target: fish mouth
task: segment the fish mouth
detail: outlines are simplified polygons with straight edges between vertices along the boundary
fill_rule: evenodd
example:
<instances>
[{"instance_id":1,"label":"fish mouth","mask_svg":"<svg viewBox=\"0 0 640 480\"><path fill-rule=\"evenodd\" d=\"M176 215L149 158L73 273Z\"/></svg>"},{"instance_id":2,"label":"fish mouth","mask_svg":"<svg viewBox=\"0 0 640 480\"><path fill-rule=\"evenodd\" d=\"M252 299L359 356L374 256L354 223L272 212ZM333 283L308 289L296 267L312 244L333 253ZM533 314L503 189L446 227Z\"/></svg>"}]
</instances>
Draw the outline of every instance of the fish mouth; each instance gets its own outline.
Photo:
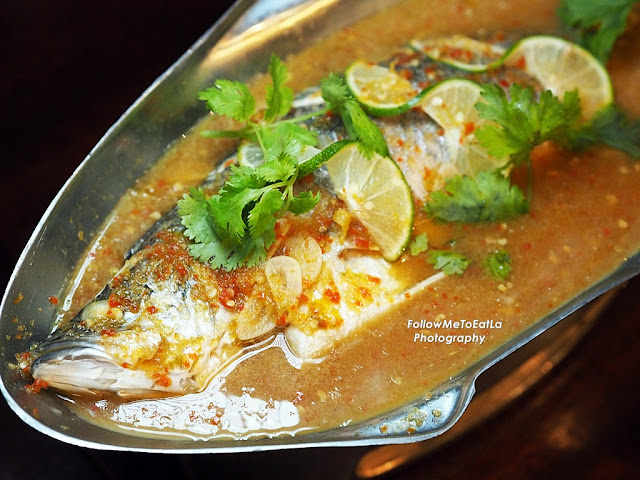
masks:
<instances>
[{"instance_id":1,"label":"fish mouth","mask_svg":"<svg viewBox=\"0 0 640 480\"><path fill-rule=\"evenodd\" d=\"M112 391L123 395L143 393L153 389L154 381L150 379L141 371L130 370L118 365L97 341L99 337L91 335L85 338L56 340L46 344L39 352L32 366L32 375L51 386L68 392L96 394L101 391Z\"/></svg>"}]
</instances>

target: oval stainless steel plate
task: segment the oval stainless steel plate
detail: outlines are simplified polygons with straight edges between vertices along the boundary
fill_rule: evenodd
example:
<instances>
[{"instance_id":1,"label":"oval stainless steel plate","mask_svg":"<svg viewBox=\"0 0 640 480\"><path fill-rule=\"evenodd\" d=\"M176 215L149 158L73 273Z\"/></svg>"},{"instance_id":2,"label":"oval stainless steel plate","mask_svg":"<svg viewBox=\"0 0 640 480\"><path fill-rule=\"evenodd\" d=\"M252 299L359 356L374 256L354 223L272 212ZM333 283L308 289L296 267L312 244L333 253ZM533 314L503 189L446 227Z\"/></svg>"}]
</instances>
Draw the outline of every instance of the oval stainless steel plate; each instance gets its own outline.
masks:
<instances>
[{"instance_id":1,"label":"oval stainless steel plate","mask_svg":"<svg viewBox=\"0 0 640 480\"><path fill-rule=\"evenodd\" d=\"M204 113L193 94L221 76L243 80L265 70L271 51L283 56L298 51L318 39L382 8L399 2L391 0L322 0L312 1L292 0L279 2L240 0L137 100L96 146L71 177L46 211L19 259L3 298L0 325L0 387L11 408L28 424L40 431L62 441L90 448L158 452L230 452L319 446L374 445L415 442L436 436L451 427L462 414L473 396L475 380L482 372L592 299L640 272L640 254L636 254L608 276L450 381L440 386L429 396L370 421L337 429L294 437L257 438L242 441L224 440L198 441L140 437L103 429L69 413L63 399L50 395L32 395L25 390L25 381L13 365L16 354L27 351L31 342L45 339L50 329L54 311L35 307L48 304L48 296L64 288L67 278L83 253L85 244L77 241L77 225L81 224L87 237L101 226L119 198L150 165L159 158L170 144L197 121ZM14 319L34 319L21 339L5 340L16 335ZM101 175L114 180L108 182L95 182ZM75 226L67 221L72 211ZM420 422L410 422L409 418L420 418ZM441 412L437 418L431 413L435 410ZM166 110L157 105L171 105Z\"/></svg>"}]
</instances>

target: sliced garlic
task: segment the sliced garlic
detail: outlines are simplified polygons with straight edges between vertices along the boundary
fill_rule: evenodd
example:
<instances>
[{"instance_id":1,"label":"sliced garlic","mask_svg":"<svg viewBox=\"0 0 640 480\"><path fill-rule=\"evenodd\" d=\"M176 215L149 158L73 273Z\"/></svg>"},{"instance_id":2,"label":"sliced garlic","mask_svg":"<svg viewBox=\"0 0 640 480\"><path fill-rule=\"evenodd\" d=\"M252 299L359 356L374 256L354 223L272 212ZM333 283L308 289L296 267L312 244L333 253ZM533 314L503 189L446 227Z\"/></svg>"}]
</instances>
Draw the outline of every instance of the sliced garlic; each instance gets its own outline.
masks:
<instances>
[{"instance_id":1,"label":"sliced garlic","mask_svg":"<svg viewBox=\"0 0 640 480\"><path fill-rule=\"evenodd\" d=\"M236 333L239 340L246 341L259 337L269 332L275 328L276 324L276 316L272 310L268 308L264 301L258 301L254 300L247 303L236 319Z\"/></svg>"},{"instance_id":2,"label":"sliced garlic","mask_svg":"<svg viewBox=\"0 0 640 480\"><path fill-rule=\"evenodd\" d=\"M308 285L314 283L320 274L322 267L322 251L318 243L313 237L306 235L296 235L286 241L289 256L293 258L299 263L303 282Z\"/></svg>"},{"instance_id":3,"label":"sliced garlic","mask_svg":"<svg viewBox=\"0 0 640 480\"><path fill-rule=\"evenodd\" d=\"M281 309L287 309L297 304L302 291L302 275L300 265L298 261L291 257L285 255L273 257L265 263L265 273L273 298Z\"/></svg>"}]
</instances>

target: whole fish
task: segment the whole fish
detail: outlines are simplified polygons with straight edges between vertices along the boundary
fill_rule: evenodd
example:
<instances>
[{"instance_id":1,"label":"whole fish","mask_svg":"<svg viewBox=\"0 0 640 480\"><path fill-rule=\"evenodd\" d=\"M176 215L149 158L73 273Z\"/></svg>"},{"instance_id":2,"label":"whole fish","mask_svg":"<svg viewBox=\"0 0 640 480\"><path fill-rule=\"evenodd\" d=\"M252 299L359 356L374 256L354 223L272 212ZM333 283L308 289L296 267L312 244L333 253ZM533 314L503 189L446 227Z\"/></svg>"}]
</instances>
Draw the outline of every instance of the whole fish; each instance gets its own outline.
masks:
<instances>
[{"instance_id":1,"label":"whole fish","mask_svg":"<svg viewBox=\"0 0 640 480\"><path fill-rule=\"evenodd\" d=\"M105 391L138 395L155 391L181 393L199 391L247 345L282 332L287 341L279 343L300 361L318 359L368 322L380 318L429 285L445 277L443 273L434 273L423 278L414 278L402 270L400 262L388 263L365 231L333 193L324 167L302 182L304 188L321 192L323 198L313 212L300 216L283 216L276 225L276 241L269 251L269 259L261 266L230 271L215 270L191 257L176 207L166 214L138 242L120 270L99 295L72 320L56 330L36 351L31 375L61 390L86 392ZM403 160L398 162L418 203L423 201L429 191L442 187L445 179L457 173L455 168L442 168L450 163L446 145L437 124L421 111L410 110L400 115L375 119L389 146L391 158ZM430 83L455 75L485 82L522 81L522 72L505 68L489 73L463 73L448 66L435 63L415 51L403 50L383 64L404 72L418 91ZM324 116L307 123L318 135L321 147L347 135L337 116ZM323 102L318 89L311 89L300 94L294 103L294 115L302 114ZM227 169L219 168L211 174L205 185L214 192L228 174ZM525 83L536 84L528 77Z\"/></svg>"}]
</instances>

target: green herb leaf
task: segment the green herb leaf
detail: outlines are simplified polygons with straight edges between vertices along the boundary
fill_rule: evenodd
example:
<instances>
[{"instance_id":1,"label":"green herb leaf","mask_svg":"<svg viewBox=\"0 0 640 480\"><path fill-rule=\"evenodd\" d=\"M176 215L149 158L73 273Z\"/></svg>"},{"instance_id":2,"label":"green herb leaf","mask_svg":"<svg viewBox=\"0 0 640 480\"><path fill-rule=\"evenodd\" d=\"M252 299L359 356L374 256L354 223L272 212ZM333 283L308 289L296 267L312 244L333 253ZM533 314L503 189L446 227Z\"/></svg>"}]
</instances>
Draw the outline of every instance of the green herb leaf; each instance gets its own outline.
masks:
<instances>
[{"instance_id":1,"label":"green herb leaf","mask_svg":"<svg viewBox=\"0 0 640 480\"><path fill-rule=\"evenodd\" d=\"M573 148L580 149L586 148L594 145L598 143L603 143L626 153L636 159L640 159L640 119L632 120L616 105L610 104L597 112L590 123L576 130L571 137L571 143Z\"/></svg>"},{"instance_id":2,"label":"green herb leaf","mask_svg":"<svg viewBox=\"0 0 640 480\"><path fill-rule=\"evenodd\" d=\"M241 243L245 237L245 231L247 227L246 220L245 209L259 199L269 189L264 187L266 182L253 176L235 172L228 178L230 179L220 191L219 195L215 195L209 199L210 210L214 219L228 234L228 239L235 243ZM232 169L246 169L251 170L250 167L238 167L232 166Z\"/></svg>"},{"instance_id":3,"label":"green herb leaf","mask_svg":"<svg viewBox=\"0 0 640 480\"><path fill-rule=\"evenodd\" d=\"M272 78L272 85L267 86L266 96L267 108L264 117L266 121L272 121L287 114L291 108L294 96L292 89L284 85L288 76L286 67L282 61L273 53L270 62L269 71Z\"/></svg>"},{"instance_id":4,"label":"green herb leaf","mask_svg":"<svg viewBox=\"0 0 640 480\"><path fill-rule=\"evenodd\" d=\"M320 193L303 192L296 196L293 192L293 185L298 176L299 170L297 162L283 154L278 159L267 162L255 169L247 166L232 166L230 175L218 194L207 199L201 189L193 189L178 202L182 223L186 227L185 235L196 243L190 245L190 253L200 261L208 262L215 268L223 268L229 270L242 266L254 266L265 260L268 249L275 240L275 221L287 211L297 214L302 214L312 209L320 199Z\"/></svg>"},{"instance_id":5,"label":"green herb leaf","mask_svg":"<svg viewBox=\"0 0 640 480\"><path fill-rule=\"evenodd\" d=\"M300 215L306 213L310 211L316 206L319 201L321 197L319 192L315 195L310 191L303 191L299 195L291 197L291 201L288 208L289 211L296 215Z\"/></svg>"},{"instance_id":6,"label":"green herb leaf","mask_svg":"<svg viewBox=\"0 0 640 480\"><path fill-rule=\"evenodd\" d=\"M435 269L441 270L447 275L451 275L456 274L461 275L469 265L471 261L463 256L449 251L441 250L431 250L429 253L429 257L428 261L433 264Z\"/></svg>"},{"instance_id":7,"label":"green herb leaf","mask_svg":"<svg viewBox=\"0 0 640 480\"><path fill-rule=\"evenodd\" d=\"M576 29L579 37L579 43L588 50L602 63L606 63L613 46L618 36L624 32L627 20L633 5L638 0L563 0L558 10L558 14L566 26Z\"/></svg>"},{"instance_id":8,"label":"green herb leaf","mask_svg":"<svg viewBox=\"0 0 640 480\"><path fill-rule=\"evenodd\" d=\"M360 142L361 145L366 156L370 157L373 152L376 152L383 156L389 156L389 150L386 141L378 128L364 111L359 103L354 99L350 99L343 104L339 112L345 126L350 137Z\"/></svg>"},{"instance_id":9,"label":"green herb leaf","mask_svg":"<svg viewBox=\"0 0 640 480\"><path fill-rule=\"evenodd\" d=\"M426 233L421 233L414 238L409 245L409 250L410 248L411 255L416 256L428 249L428 239Z\"/></svg>"},{"instance_id":10,"label":"green herb leaf","mask_svg":"<svg viewBox=\"0 0 640 480\"><path fill-rule=\"evenodd\" d=\"M328 77L321 80L321 94L330 109L337 111L348 99L353 98L350 93L342 77L333 73L331 73Z\"/></svg>"},{"instance_id":11,"label":"green herb leaf","mask_svg":"<svg viewBox=\"0 0 640 480\"><path fill-rule=\"evenodd\" d=\"M289 157L283 154L277 160L273 160L266 162L258 167L253 172L254 175L264 180L265 183L270 182L288 182L297 172L297 163Z\"/></svg>"},{"instance_id":12,"label":"green herb leaf","mask_svg":"<svg viewBox=\"0 0 640 480\"><path fill-rule=\"evenodd\" d=\"M192 188L189 195L185 194L183 198L178 201L178 212L185 227L185 235L196 243L189 245L190 254L199 261L208 262L215 268L235 268L238 262L230 263L229 259L239 247L237 243L232 241L223 231L216 228L213 221L214 217L210 211L210 200L207 200L202 190Z\"/></svg>"},{"instance_id":13,"label":"green herb leaf","mask_svg":"<svg viewBox=\"0 0 640 480\"><path fill-rule=\"evenodd\" d=\"M198 93L198 98L205 101L208 107L212 112L232 118L240 122L246 122L255 111L255 100L249 91L246 85L240 82L220 79L215 81L214 86Z\"/></svg>"},{"instance_id":14,"label":"green herb leaf","mask_svg":"<svg viewBox=\"0 0 640 480\"><path fill-rule=\"evenodd\" d=\"M293 158L297 158L301 153L305 145L316 146L318 141L316 134L299 125L292 123L278 123L271 125L265 125L253 124L253 128L255 133L255 141L261 145L265 157L267 161L276 159L284 154Z\"/></svg>"},{"instance_id":15,"label":"green herb leaf","mask_svg":"<svg viewBox=\"0 0 640 480\"><path fill-rule=\"evenodd\" d=\"M509 276L512 270L511 263L511 259L507 251L503 249L501 249L494 252L488 256L484 264L494 278L501 280L506 280Z\"/></svg>"},{"instance_id":16,"label":"green herb leaf","mask_svg":"<svg viewBox=\"0 0 640 480\"><path fill-rule=\"evenodd\" d=\"M260 196L258 200L248 214L248 220L249 232L253 238L258 238L262 236L269 226L275 225L275 215L280 211L284 204L283 195L278 189L270 189Z\"/></svg>"},{"instance_id":17,"label":"green herb leaf","mask_svg":"<svg viewBox=\"0 0 640 480\"><path fill-rule=\"evenodd\" d=\"M549 139L565 145L568 133L576 124L581 113L578 91L567 92L562 102L549 91L542 92L536 103L533 87L523 87L515 83L509 88L510 100L503 89L494 84L484 84L482 94L484 101L475 105L481 118L497 123L497 125L485 124L476 130L475 134L481 145L487 149L490 155L500 158L509 156L511 164L517 166L530 161L531 150Z\"/></svg>"},{"instance_id":18,"label":"green herb leaf","mask_svg":"<svg viewBox=\"0 0 640 480\"><path fill-rule=\"evenodd\" d=\"M178 212L182 219L182 222L186 229L184 233L188 238L197 242L210 242L218 238L212 222L209 210L209 204L201 188L196 189L192 187L189 194L184 194L183 198L177 202L178 208Z\"/></svg>"},{"instance_id":19,"label":"green herb leaf","mask_svg":"<svg viewBox=\"0 0 640 480\"><path fill-rule=\"evenodd\" d=\"M323 98L331 110L339 114L350 138L359 141L365 155L370 157L373 152L376 152L383 156L389 156L388 147L384 138L379 129L364 111L359 103L349 92L343 78L332 73L327 79L323 79L321 83L321 93Z\"/></svg>"},{"instance_id":20,"label":"green herb leaf","mask_svg":"<svg viewBox=\"0 0 640 480\"><path fill-rule=\"evenodd\" d=\"M470 223L490 221L502 221L527 212L529 208L529 204L522 192L517 186L511 186L509 180L497 172L481 172L475 177L462 176L456 175L447 181L444 190L433 192L429 201L425 204L425 209L429 216L438 220L446 222L459 222Z\"/></svg>"},{"instance_id":21,"label":"green herb leaf","mask_svg":"<svg viewBox=\"0 0 640 480\"><path fill-rule=\"evenodd\" d=\"M275 124L272 128L274 135L281 138L286 138L299 144L299 146L316 146L318 143L317 133L309 130L303 126L295 123L283 123Z\"/></svg>"}]
</instances>

